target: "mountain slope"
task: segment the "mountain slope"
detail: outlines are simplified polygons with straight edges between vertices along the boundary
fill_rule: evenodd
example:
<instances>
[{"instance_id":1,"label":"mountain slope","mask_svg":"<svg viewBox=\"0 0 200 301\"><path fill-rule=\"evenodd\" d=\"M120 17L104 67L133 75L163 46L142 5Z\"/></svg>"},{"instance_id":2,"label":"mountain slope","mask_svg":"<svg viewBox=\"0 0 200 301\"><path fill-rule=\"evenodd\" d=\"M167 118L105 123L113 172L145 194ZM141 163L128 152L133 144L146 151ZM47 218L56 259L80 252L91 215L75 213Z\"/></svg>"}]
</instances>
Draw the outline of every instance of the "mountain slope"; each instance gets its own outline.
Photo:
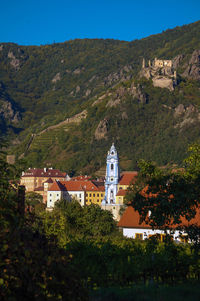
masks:
<instances>
[{"instance_id":1,"label":"mountain slope","mask_svg":"<svg viewBox=\"0 0 200 301\"><path fill-rule=\"evenodd\" d=\"M136 167L136 161L140 158L155 160L160 164L173 163L179 163L184 156L187 144L199 138L199 114L198 109L200 96L198 72L199 72L198 49L200 49L200 21L189 25L177 28L140 40L129 42L110 40L76 40L63 43L37 47L33 46L19 46L15 44L0 44L0 80L3 91L0 98L12 102L13 116L10 120L5 115L5 104L1 103L2 121L1 131L9 137L11 142L17 139L19 144L15 147L11 143L10 152L16 152L17 156L26 158L29 166L39 166L47 164L73 171L92 172L102 167L105 163L105 156L110 144L114 140L120 153L122 169L131 169ZM173 91L154 87L151 80L139 78L143 56L147 61L156 57L166 59L173 59L174 67L178 74L178 84ZM87 113L81 122L62 122L85 110ZM197 51L193 60L194 50Z\"/></svg>"}]
</instances>

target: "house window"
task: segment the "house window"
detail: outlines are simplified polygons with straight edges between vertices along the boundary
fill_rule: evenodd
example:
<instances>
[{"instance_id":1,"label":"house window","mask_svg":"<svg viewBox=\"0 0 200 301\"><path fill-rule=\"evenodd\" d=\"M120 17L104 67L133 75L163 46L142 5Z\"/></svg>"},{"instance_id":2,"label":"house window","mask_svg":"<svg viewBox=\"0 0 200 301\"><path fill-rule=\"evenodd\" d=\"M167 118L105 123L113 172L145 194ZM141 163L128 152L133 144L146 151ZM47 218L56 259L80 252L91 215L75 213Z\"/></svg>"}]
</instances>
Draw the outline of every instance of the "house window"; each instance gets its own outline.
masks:
<instances>
[{"instance_id":1,"label":"house window","mask_svg":"<svg viewBox=\"0 0 200 301\"><path fill-rule=\"evenodd\" d=\"M89 195L91 198L91 193Z\"/></svg>"},{"instance_id":2,"label":"house window","mask_svg":"<svg viewBox=\"0 0 200 301\"><path fill-rule=\"evenodd\" d=\"M101 197L103 197L103 193L101 193Z\"/></svg>"},{"instance_id":3,"label":"house window","mask_svg":"<svg viewBox=\"0 0 200 301\"><path fill-rule=\"evenodd\" d=\"M95 197L95 194L93 192L93 197Z\"/></svg>"},{"instance_id":4,"label":"house window","mask_svg":"<svg viewBox=\"0 0 200 301\"><path fill-rule=\"evenodd\" d=\"M88 195L88 193L86 193L86 198Z\"/></svg>"},{"instance_id":5,"label":"house window","mask_svg":"<svg viewBox=\"0 0 200 301\"><path fill-rule=\"evenodd\" d=\"M97 194L97 197L99 197L99 194Z\"/></svg>"},{"instance_id":6,"label":"house window","mask_svg":"<svg viewBox=\"0 0 200 301\"><path fill-rule=\"evenodd\" d=\"M136 233L135 235L135 239L143 240L143 234L141 233Z\"/></svg>"},{"instance_id":7,"label":"house window","mask_svg":"<svg viewBox=\"0 0 200 301\"><path fill-rule=\"evenodd\" d=\"M79 198L81 198L81 194L79 194Z\"/></svg>"},{"instance_id":8,"label":"house window","mask_svg":"<svg viewBox=\"0 0 200 301\"><path fill-rule=\"evenodd\" d=\"M111 165L111 170L115 169L114 168L113 162Z\"/></svg>"},{"instance_id":9,"label":"house window","mask_svg":"<svg viewBox=\"0 0 200 301\"><path fill-rule=\"evenodd\" d=\"M60 194L57 194L57 198L59 195Z\"/></svg>"},{"instance_id":10,"label":"house window","mask_svg":"<svg viewBox=\"0 0 200 301\"><path fill-rule=\"evenodd\" d=\"M114 180L113 177L109 180L113 181Z\"/></svg>"}]
</instances>

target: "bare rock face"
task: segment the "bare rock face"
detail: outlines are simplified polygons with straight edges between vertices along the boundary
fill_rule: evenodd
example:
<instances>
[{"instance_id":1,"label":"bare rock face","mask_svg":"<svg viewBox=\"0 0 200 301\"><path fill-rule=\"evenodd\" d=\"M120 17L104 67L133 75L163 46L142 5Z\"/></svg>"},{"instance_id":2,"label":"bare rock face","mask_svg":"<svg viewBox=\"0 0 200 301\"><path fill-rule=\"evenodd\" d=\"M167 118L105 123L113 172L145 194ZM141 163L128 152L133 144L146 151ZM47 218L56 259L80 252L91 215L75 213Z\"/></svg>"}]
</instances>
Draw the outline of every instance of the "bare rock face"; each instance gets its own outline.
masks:
<instances>
[{"instance_id":1,"label":"bare rock face","mask_svg":"<svg viewBox=\"0 0 200 301\"><path fill-rule=\"evenodd\" d=\"M174 117L178 119L178 123L175 126L175 128L180 128L178 129L183 130L184 127L189 126L192 124L194 124L200 121L200 114L198 110L198 108L191 104L187 107L186 108L183 104L179 104L175 109L174 113Z\"/></svg>"},{"instance_id":2,"label":"bare rock face","mask_svg":"<svg viewBox=\"0 0 200 301\"><path fill-rule=\"evenodd\" d=\"M122 116L121 114L122 120L127 120L128 118L128 116L126 112L124 112L126 111L122 112Z\"/></svg>"},{"instance_id":3,"label":"bare rock face","mask_svg":"<svg viewBox=\"0 0 200 301\"><path fill-rule=\"evenodd\" d=\"M175 90L174 89L174 83L172 79L170 78L165 77L161 76L157 76L153 78L152 79L154 88L155 87L166 88L170 90L171 91Z\"/></svg>"},{"instance_id":4,"label":"bare rock face","mask_svg":"<svg viewBox=\"0 0 200 301\"><path fill-rule=\"evenodd\" d=\"M80 90L80 86L77 86L75 91L77 94Z\"/></svg>"},{"instance_id":5,"label":"bare rock face","mask_svg":"<svg viewBox=\"0 0 200 301\"><path fill-rule=\"evenodd\" d=\"M185 108L183 104L180 104L175 108L174 115L175 118L180 116L185 113Z\"/></svg>"},{"instance_id":6,"label":"bare rock face","mask_svg":"<svg viewBox=\"0 0 200 301\"><path fill-rule=\"evenodd\" d=\"M172 62L172 66L174 69L178 69L177 68L182 60L183 60L184 56L185 55L179 54L181 55L177 55L177 56L173 58Z\"/></svg>"},{"instance_id":7,"label":"bare rock face","mask_svg":"<svg viewBox=\"0 0 200 301\"><path fill-rule=\"evenodd\" d=\"M120 98L115 98L117 99L113 99L109 100L106 106L107 107L115 107L120 104L121 100Z\"/></svg>"},{"instance_id":8,"label":"bare rock face","mask_svg":"<svg viewBox=\"0 0 200 301\"><path fill-rule=\"evenodd\" d=\"M129 93L129 94L140 103L146 104L147 102L148 104L148 95L142 91L141 87L139 86L136 87L134 83L133 82L130 88Z\"/></svg>"},{"instance_id":9,"label":"bare rock face","mask_svg":"<svg viewBox=\"0 0 200 301\"><path fill-rule=\"evenodd\" d=\"M95 76L92 76L89 80L90 83L96 79L98 79L98 77L94 75Z\"/></svg>"},{"instance_id":10,"label":"bare rock face","mask_svg":"<svg viewBox=\"0 0 200 301\"><path fill-rule=\"evenodd\" d=\"M133 77L132 76L130 73L131 69L132 71L132 67L131 65L127 65L123 67L117 72L115 72L110 74L106 77L104 79L104 86L109 86L113 85L117 82L122 82L128 80L129 80Z\"/></svg>"},{"instance_id":11,"label":"bare rock face","mask_svg":"<svg viewBox=\"0 0 200 301\"><path fill-rule=\"evenodd\" d=\"M14 69L18 70L20 67L20 63L19 59L17 59L14 55L12 51L9 51L8 54L8 58L12 60L10 60L10 64Z\"/></svg>"},{"instance_id":12,"label":"bare rock face","mask_svg":"<svg viewBox=\"0 0 200 301\"><path fill-rule=\"evenodd\" d=\"M81 68L76 68L73 72L73 74L78 75L83 71L86 69L83 67Z\"/></svg>"},{"instance_id":13,"label":"bare rock face","mask_svg":"<svg viewBox=\"0 0 200 301\"><path fill-rule=\"evenodd\" d=\"M61 80L61 76L59 71L54 77L52 80L52 83L56 83L56 82Z\"/></svg>"},{"instance_id":14,"label":"bare rock face","mask_svg":"<svg viewBox=\"0 0 200 301\"><path fill-rule=\"evenodd\" d=\"M4 100L2 106L0 108L0 116L4 118L3 119L7 120L12 123L18 123L21 119L20 113L17 111L15 109L12 105L11 102L7 101Z\"/></svg>"},{"instance_id":15,"label":"bare rock face","mask_svg":"<svg viewBox=\"0 0 200 301\"><path fill-rule=\"evenodd\" d=\"M185 77L197 80L200 80L200 50L195 50L193 53L189 62L189 64L185 71L184 70L183 76L185 76Z\"/></svg>"},{"instance_id":16,"label":"bare rock face","mask_svg":"<svg viewBox=\"0 0 200 301\"><path fill-rule=\"evenodd\" d=\"M91 94L91 90L89 89L87 89L85 95L87 97Z\"/></svg>"},{"instance_id":17,"label":"bare rock face","mask_svg":"<svg viewBox=\"0 0 200 301\"><path fill-rule=\"evenodd\" d=\"M101 120L95 132L95 139L97 140L106 139L106 135L108 131L108 121L105 117L103 120Z\"/></svg>"}]
</instances>

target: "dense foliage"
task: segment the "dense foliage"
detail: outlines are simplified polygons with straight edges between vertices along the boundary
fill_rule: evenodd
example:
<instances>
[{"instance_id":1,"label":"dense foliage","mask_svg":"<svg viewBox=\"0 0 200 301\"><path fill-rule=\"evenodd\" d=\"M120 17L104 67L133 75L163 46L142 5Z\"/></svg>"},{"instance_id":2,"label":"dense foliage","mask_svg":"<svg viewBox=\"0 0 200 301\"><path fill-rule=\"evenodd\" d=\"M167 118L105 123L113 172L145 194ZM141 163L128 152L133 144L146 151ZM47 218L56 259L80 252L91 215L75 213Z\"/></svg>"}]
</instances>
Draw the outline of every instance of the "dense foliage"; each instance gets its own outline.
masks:
<instances>
[{"instance_id":1,"label":"dense foliage","mask_svg":"<svg viewBox=\"0 0 200 301\"><path fill-rule=\"evenodd\" d=\"M20 203L22 200L19 195L18 190L15 186L13 181L10 185L10 180L15 178L16 173L12 166L8 165L5 161L5 155L1 150L0 153L0 221L0 289L0 298L2 301L15 300L87 300L87 295L77 271L71 263L70 255L65 250L58 247L56 240L49 239L33 227L33 221L27 216L24 217L23 213L20 209Z\"/></svg>"},{"instance_id":2,"label":"dense foliage","mask_svg":"<svg viewBox=\"0 0 200 301\"><path fill-rule=\"evenodd\" d=\"M168 285L190 281L197 284L200 278L199 249L194 249L192 244L176 244L170 240L160 243L155 238L143 241L124 238L118 231L110 213L102 210L97 206L87 206L83 208L75 201L69 203L64 200L60 201L53 212L47 212L42 209L37 211L28 212L24 215L19 206L21 200L14 184L10 185L9 179L15 178L16 171L5 162L5 155L0 151L0 165L1 169L0 182L0 220L1 224L0 243L0 300L12 300L88 300L88 292L97 288L114 286L121 287L154 283ZM32 195L34 199L38 195Z\"/></svg>"},{"instance_id":3,"label":"dense foliage","mask_svg":"<svg viewBox=\"0 0 200 301\"><path fill-rule=\"evenodd\" d=\"M132 169L136 167L137 160L142 157L149 160L153 160L160 164L165 164L171 162L180 163L185 155L184 150L187 144L199 138L198 118L194 118L195 111L189 121L186 115L175 119L174 110L179 104L183 104L186 108L191 104L199 108L199 82L179 76L179 84L174 91L153 87L151 81L138 80L138 73L141 67L142 57L153 60L155 57L171 59L178 55L185 55L178 70L182 74L186 67L193 51L200 48L199 39L200 23L197 22L186 26L180 27L140 40L129 42L110 40L76 40L58 44L39 46L21 46L9 43L1 44L0 57L0 131L9 137L11 144L10 152L27 159L27 167L38 167L42 165L47 165L65 169L72 172L85 172L89 173L101 169L105 161L105 156L111 140L115 140L117 147L120 151L122 169ZM110 107L106 104L111 100L120 97L117 89L124 86L129 87L134 81L148 97L148 103L141 103L127 93L122 97L119 105ZM42 130L82 111L87 108L88 113L87 117L80 125L70 124L56 128L40 134ZM94 134L100 122L107 119L107 133L105 139L97 140ZM98 105L92 106L93 102L108 92L108 96Z\"/></svg>"}]
</instances>

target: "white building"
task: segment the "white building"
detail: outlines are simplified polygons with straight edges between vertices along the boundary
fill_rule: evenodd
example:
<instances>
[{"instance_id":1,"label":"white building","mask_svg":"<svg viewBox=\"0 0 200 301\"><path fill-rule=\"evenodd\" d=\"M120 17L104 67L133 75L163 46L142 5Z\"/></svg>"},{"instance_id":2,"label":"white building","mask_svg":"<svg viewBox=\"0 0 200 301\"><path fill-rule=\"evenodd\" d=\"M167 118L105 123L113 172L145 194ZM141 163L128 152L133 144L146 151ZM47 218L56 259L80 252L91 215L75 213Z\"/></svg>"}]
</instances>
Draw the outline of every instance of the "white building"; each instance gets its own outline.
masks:
<instances>
[{"instance_id":1,"label":"white building","mask_svg":"<svg viewBox=\"0 0 200 301\"><path fill-rule=\"evenodd\" d=\"M134 210L133 206L128 206L130 207L127 207L123 215L118 223L118 227L122 229L124 237L125 236L131 238L143 240L147 238L150 238L151 236L158 235L158 236L162 242L163 241L166 235L164 230L161 230L157 229L153 230L151 226L145 222L140 223L140 216L138 212ZM179 241L183 241L187 240L187 237L185 233L180 234L180 231L176 228L179 226L188 226L192 224L196 224L200 227L200 210L197 210L196 216L189 222L184 218L181 219L181 224L179 225L173 225L172 229L173 231L171 234L169 230L167 230L167 234L170 234L173 238L173 240Z\"/></svg>"}]
</instances>

